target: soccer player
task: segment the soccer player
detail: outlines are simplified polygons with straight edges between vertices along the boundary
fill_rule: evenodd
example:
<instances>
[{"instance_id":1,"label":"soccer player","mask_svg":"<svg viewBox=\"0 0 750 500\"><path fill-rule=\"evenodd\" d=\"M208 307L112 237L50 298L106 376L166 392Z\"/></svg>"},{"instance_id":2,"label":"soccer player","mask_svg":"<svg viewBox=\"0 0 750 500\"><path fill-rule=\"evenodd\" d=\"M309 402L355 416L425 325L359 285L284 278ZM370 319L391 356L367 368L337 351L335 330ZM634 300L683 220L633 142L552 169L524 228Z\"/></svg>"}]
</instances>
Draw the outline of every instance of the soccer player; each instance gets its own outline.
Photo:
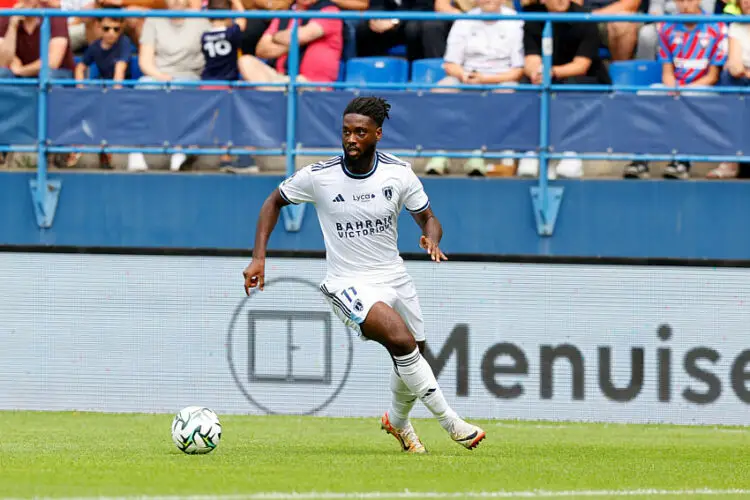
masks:
<instances>
[{"instance_id":1,"label":"soccer player","mask_svg":"<svg viewBox=\"0 0 750 500\"><path fill-rule=\"evenodd\" d=\"M259 215L252 261L243 272L246 294L252 288L264 289L266 246L283 206L306 202L315 204L326 247L327 274L320 288L337 316L364 339L378 342L387 349L394 361L390 382L392 397L391 408L381 417L381 426L399 441L404 451L411 453L426 453L425 449L409 420L409 413L418 397L455 441L471 450L486 436L482 429L463 420L448 404L427 361L421 355L425 345L424 323L415 288L397 249L397 220L402 207L410 212L423 231L419 244L436 263L447 259L439 247L442 234L441 225L433 213L422 185L409 164L392 155L376 151L376 146L382 135L382 124L389 115L390 104L378 97L357 97L349 103L343 114L342 145L345 154L304 167L282 182L265 201Z\"/></svg>"}]
</instances>

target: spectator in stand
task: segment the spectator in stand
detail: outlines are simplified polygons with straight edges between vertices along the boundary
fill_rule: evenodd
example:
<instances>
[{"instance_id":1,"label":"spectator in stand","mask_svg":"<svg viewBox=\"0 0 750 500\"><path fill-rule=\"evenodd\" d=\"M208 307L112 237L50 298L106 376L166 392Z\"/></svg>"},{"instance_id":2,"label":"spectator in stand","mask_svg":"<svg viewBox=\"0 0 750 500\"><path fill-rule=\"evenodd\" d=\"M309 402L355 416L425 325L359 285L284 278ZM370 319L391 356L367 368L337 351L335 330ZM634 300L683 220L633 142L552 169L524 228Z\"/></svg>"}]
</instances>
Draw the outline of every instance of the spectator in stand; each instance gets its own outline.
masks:
<instances>
[{"instance_id":1,"label":"spectator in stand","mask_svg":"<svg viewBox=\"0 0 750 500\"><path fill-rule=\"evenodd\" d=\"M241 46L241 51L243 55L255 55L256 48L260 40L272 22L272 19L248 19L246 27L243 34L243 38ZM243 0L243 7L248 10L286 11L290 9L294 0Z\"/></svg>"},{"instance_id":2,"label":"spectator in stand","mask_svg":"<svg viewBox=\"0 0 750 500\"><path fill-rule=\"evenodd\" d=\"M640 28L638 35L638 43L635 58L641 60L654 60L657 58L659 45L659 37L657 27L657 23L647 23ZM677 6L675 0L650 0L648 11L649 15L672 15L678 12ZM701 6L704 12L713 12L716 4L718 0L701 0Z\"/></svg>"},{"instance_id":3,"label":"spectator in stand","mask_svg":"<svg viewBox=\"0 0 750 500\"><path fill-rule=\"evenodd\" d=\"M559 84L611 84L608 71L599 56L600 34L596 25L592 23L569 23L554 23L552 46L553 46L551 76L552 82ZM524 46L525 58L523 83L542 84L542 44L543 22L527 22L524 26ZM584 8L570 0L544 0L542 4L528 6L524 11L559 14L566 13L580 13L587 12ZM583 167L581 160L573 158L566 158L549 166L548 175L551 179L559 176L569 178L582 177ZM539 161L530 154L519 162L517 174L521 176L538 176Z\"/></svg>"},{"instance_id":4,"label":"spectator in stand","mask_svg":"<svg viewBox=\"0 0 750 500\"><path fill-rule=\"evenodd\" d=\"M122 36L123 18L112 18L105 17L97 19L98 31L102 33L102 37L94 41L87 49L82 60L75 68L75 80L86 80L90 66L96 66L99 74L99 79L121 81L128 77L128 68L132 53L132 48L130 42L126 37Z\"/></svg>"},{"instance_id":5,"label":"spectator in stand","mask_svg":"<svg viewBox=\"0 0 750 500\"><path fill-rule=\"evenodd\" d=\"M201 77L203 81L234 81L239 79L241 73L238 62L238 54L247 20L243 18L234 19L210 19L211 29L202 34L201 43L205 64ZM236 173L256 173L258 169L251 157L247 156L251 161L241 165L234 163L230 155L225 154L220 157L220 169L225 172ZM230 10L230 0L209 0L207 10ZM231 0L231 9L238 12L244 12L244 7L241 0ZM202 88L212 90L226 90L228 86L202 85Z\"/></svg>"},{"instance_id":6,"label":"spectator in stand","mask_svg":"<svg viewBox=\"0 0 750 500\"><path fill-rule=\"evenodd\" d=\"M721 67L725 64L727 57L727 47L726 26L722 23L707 22L703 23L684 23L677 21L666 23L660 23L658 27L660 44L659 59L662 63L662 84L658 84L653 87L684 88L707 87L715 85L719 79ZM691 167L690 161L672 161L666 167L663 176L668 179L688 179ZM647 162L635 161L625 166L624 178L649 178L649 168ZM677 0L679 14L690 15L701 15L701 0Z\"/></svg>"},{"instance_id":7,"label":"spectator in stand","mask_svg":"<svg viewBox=\"0 0 750 500\"><path fill-rule=\"evenodd\" d=\"M612 60L616 61L632 59L638 40L638 34L639 24L631 22L603 22L598 24L600 40L609 50ZM641 5L641 0L575 0L583 7L594 14L606 15L623 14L634 14L640 11Z\"/></svg>"},{"instance_id":8,"label":"spectator in stand","mask_svg":"<svg viewBox=\"0 0 750 500\"><path fill-rule=\"evenodd\" d=\"M95 30L96 18L90 18L68 17L68 24L69 40L72 52L76 53L86 48L89 43L97 38L97 34ZM92 10L96 8L96 2L93 0L48 0L46 5L50 8L57 8L68 11L88 10Z\"/></svg>"},{"instance_id":9,"label":"spectator in stand","mask_svg":"<svg viewBox=\"0 0 750 500\"><path fill-rule=\"evenodd\" d=\"M720 78L720 85L750 87L750 24L742 23L731 23L728 32L728 57ZM707 178L720 179L737 178L741 166L735 162L722 162L707 174ZM750 0L741 0L736 4L730 4L725 8L725 12L729 11L736 15L750 15Z\"/></svg>"},{"instance_id":10,"label":"spectator in stand","mask_svg":"<svg viewBox=\"0 0 750 500\"><path fill-rule=\"evenodd\" d=\"M23 77L38 77L41 68L40 51L40 36L41 18L12 16L0 19L0 77L4 78ZM74 60L69 44L67 20L61 17L53 17L50 22L51 34L48 50L50 74L50 78L73 78ZM22 8L35 9L43 6L39 0L23 0L16 4L15 8Z\"/></svg>"},{"instance_id":11,"label":"spectator in stand","mask_svg":"<svg viewBox=\"0 0 750 500\"><path fill-rule=\"evenodd\" d=\"M75 79L80 81L88 78L89 67L95 66L99 74L98 79L120 81L128 78L128 68L132 53L132 48L130 42L126 37L122 36L123 22L122 18L105 18L96 19L98 31L102 33L102 37L92 42L87 49L82 60L75 68ZM66 160L66 167L71 168L77 165L82 155L81 153L69 153ZM111 169L111 155L107 153L99 153L100 168Z\"/></svg>"},{"instance_id":12,"label":"spectator in stand","mask_svg":"<svg viewBox=\"0 0 750 500\"><path fill-rule=\"evenodd\" d=\"M402 21L394 19L378 19L362 21L358 26L356 31L357 49L357 55L361 57L386 55L391 48L398 45L406 45L407 53L407 58L411 61L424 58L442 58L445 53L447 38L451 23L437 20L427 21ZM376 0L370 3L370 10L400 12L421 11L425 12L436 11L451 11L456 10L450 4L450 0Z\"/></svg>"},{"instance_id":13,"label":"spectator in stand","mask_svg":"<svg viewBox=\"0 0 750 500\"><path fill-rule=\"evenodd\" d=\"M144 76L139 79L144 82L168 82L176 80L200 81L205 62L201 48L201 38L204 32L210 30L211 25L206 18L147 18L144 24L139 49L139 65ZM142 153L130 153L128 161L128 170L137 171L147 170L148 166ZM170 170L178 172L187 159L185 153L174 153L170 162ZM190 7L189 0L168 0L169 10L186 10Z\"/></svg>"},{"instance_id":14,"label":"spectator in stand","mask_svg":"<svg viewBox=\"0 0 750 500\"><path fill-rule=\"evenodd\" d=\"M141 11L166 9L171 9L169 0L96 0L100 8L121 8L132 11ZM139 44L146 18L127 18L125 21L125 33L135 45ZM201 10L206 0L187 0L187 8L181 8L178 10Z\"/></svg>"},{"instance_id":15,"label":"spectator in stand","mask_svg":"<svg viewBox=\"0 0 750 500\"><path fill-rule=\"evenodd\" d=\"M245 31L241 48L242 54L255 55L255 51L259 41L270 25L272 19L248 19L248 24ZM359 21L353 20L344 20L342 60L346 60L356 56L356 27ZM246 10L289 10L294 0L243 0ZM369 0L331 0L341 11L366 11L369 7Z\"/></svg>"},{"instance_id":16,"label":"spectator in stand","mask_svg":"<svg viewBox=\"0 0 750 500\"><path fill-rule=\"evenodd\" d=\"M200 45L202 50L205 63L201 76L201 80L218 80L233 81L239 79L240 71L238 65L238 53L247 19L240 18L235 19L210 19L210 29L202 34ZM230 10L230 0L209 0L208 10ZM238 12L245 12L241 0L231 0L231 8Z\"/></svg>"},{"instance_id":17,"label":"spectator in stand","mask_svg":"<svg viewBox=\"0 0 750 500\"><path fill-rule=\"evenodd\" d=\"M343 22L339 19L325 19L316 19L302 20L298 30L298 36L300 48L300 63L298 81L307 82L335 82L338 77L343 45ZM240 60L240 66L243 78L248 81L263 83L285 83L289 81L287 64L291 33L289 19L278 19L273 20L256 47L256 56L243 55ZM329 12L339 12L339 7L327 0L298 0L292 8L294 10ZM259 58L275 60L275 68L270 67ZM283 90L283 87L258 87L263 90Z\"/></svg>"},{"instance_id":18,"label":"spectator in stand","mask_svg":"<svg viewBox=\"0 0 750 500\"><path fill-rule=\"evenodd\" d=\"M523 46L523 21L511 20L504 21L458 20L453 25L448 36L447 47L444 58L444 66L447 76L437 83L446 86L461 84L472 85L517 84L523 76L524 57ZM516 11L503 5L503 0L478 0L478 8L469 12L473 14L483 13L513 15ZM426 165L426 174L441 175L447 171L449 162L448 157L434 157ZM470 175L485 175L486 166L482 157L474 157L464 163L464 172ZM459 92L456 88L435 89L436 92Z\"/></svg>"}]
</instances>

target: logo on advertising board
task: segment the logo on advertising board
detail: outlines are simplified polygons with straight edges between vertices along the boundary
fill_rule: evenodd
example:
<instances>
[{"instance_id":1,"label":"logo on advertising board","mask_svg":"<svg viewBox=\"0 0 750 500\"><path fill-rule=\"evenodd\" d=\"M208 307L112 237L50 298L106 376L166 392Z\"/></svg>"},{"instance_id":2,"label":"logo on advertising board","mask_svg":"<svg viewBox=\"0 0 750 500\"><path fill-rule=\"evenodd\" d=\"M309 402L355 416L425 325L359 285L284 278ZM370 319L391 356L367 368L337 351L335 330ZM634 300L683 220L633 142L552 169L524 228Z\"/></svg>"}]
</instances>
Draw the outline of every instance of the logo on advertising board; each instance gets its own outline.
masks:
<instances>
[{"instance_id":1,"label":"logo on advertising board","mask_svg":"<svg viewBox=\"0 0 750 500\"><path fill-rule=\"evenodd\" d=\"M266 282L264 292L253 291L250 297L244 298L234 311L227 336L227 356L231 373L237 386L251 404L267 414L314 414L322 410L334 400L344 386L351 370L353 351L352 335L335 316L323 299L315 282L287 277Z\"/></svg>"}]
</instances>

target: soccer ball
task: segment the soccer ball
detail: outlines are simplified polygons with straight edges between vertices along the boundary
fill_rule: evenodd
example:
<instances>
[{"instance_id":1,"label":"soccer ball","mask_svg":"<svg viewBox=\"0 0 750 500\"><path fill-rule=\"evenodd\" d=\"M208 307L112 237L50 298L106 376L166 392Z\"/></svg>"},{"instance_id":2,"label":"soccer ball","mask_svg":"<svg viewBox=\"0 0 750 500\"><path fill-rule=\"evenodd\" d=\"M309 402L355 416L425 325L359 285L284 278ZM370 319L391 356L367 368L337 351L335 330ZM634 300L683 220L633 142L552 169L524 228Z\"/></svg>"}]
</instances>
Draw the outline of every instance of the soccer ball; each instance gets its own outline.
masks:
<instances>
[{"instance_id":1,"label":"soccer ball","mask_svg":"<svg viewBox=\"0 0 750 500\"><path fill-rule=\"evenodd\" d=\"M172 438L177 448L187 454L205 454L211 452L218 446L221 436L221 426L218 416L210 409L198 406L191 406L183 409L175 416L171 428Z\"/></svg>"}]
</instances>

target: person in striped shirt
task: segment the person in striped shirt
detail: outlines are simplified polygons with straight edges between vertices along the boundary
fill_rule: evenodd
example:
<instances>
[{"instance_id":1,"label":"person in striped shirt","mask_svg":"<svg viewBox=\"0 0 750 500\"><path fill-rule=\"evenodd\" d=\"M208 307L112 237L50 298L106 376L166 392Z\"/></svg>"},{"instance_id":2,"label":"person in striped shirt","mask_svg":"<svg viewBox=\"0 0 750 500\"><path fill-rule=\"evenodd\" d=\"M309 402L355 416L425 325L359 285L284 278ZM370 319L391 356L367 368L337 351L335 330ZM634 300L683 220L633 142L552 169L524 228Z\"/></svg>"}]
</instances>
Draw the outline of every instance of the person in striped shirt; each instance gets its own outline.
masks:
<instances>
[{"instance_id":1,"label":"person in striped shirt","mask_svg":"<svg viewBox=\"0 0 750 500\"><path fill-rule=\"evenodd\" d=\"M679 88L686 87L705 87L715 85L719 80L721 68L726 62L728 50L727 28L724 23L709 22L687 23L677 20L673 22L662 23L658 26L659 38L658 60L662 63L662 82L659 87ZM691 167L690 161L672 161L667 166L663 175L669 179L688 179ZM648 163L641 161L634 161L625 167L624 178L647 178L649 174ZM701 0L675 0L680 15L702 15Z\"/></svg>"}]
</instances>

